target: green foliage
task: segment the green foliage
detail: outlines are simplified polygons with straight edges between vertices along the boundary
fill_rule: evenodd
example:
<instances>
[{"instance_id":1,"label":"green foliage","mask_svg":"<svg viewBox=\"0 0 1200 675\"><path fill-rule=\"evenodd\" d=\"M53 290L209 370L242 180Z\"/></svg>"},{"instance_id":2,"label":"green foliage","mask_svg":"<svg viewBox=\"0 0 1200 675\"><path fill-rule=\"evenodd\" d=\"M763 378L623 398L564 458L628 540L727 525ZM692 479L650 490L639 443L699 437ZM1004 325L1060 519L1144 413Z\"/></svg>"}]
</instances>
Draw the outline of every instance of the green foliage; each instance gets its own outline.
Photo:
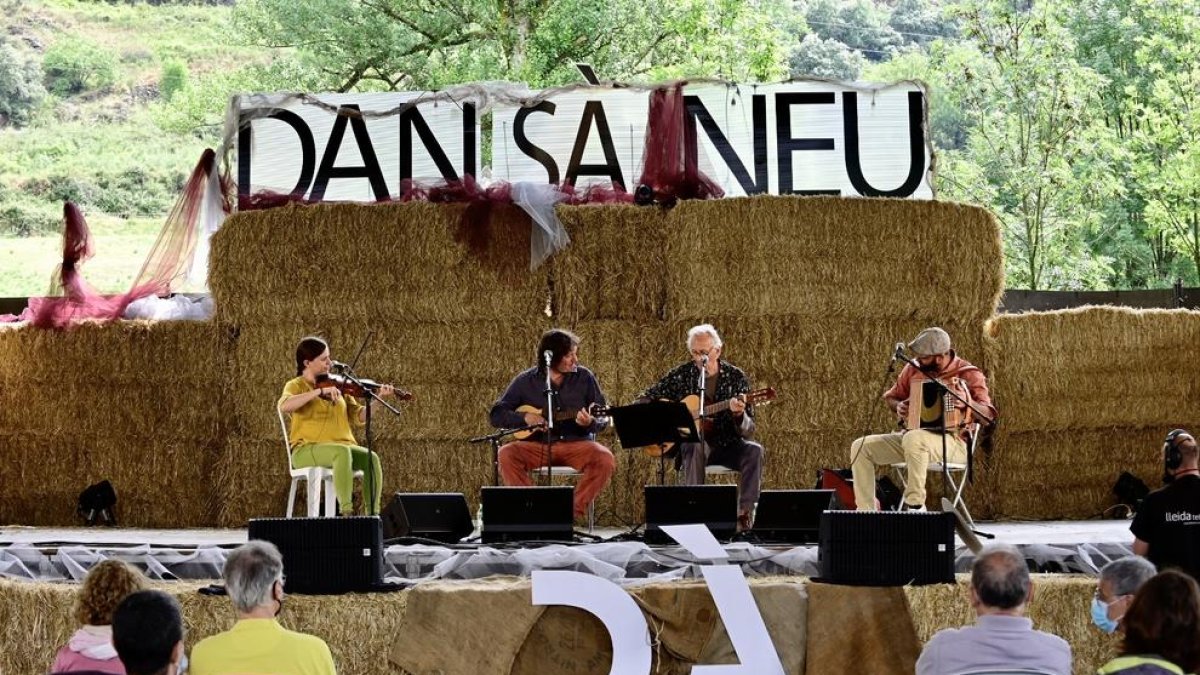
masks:
<instances>
[{"instance_id":1,"label":"green foliage","mask_svg":"<svg viewBox=\"0 0 1200 675\"><path fill-rule=\"evenodd\" d=\"M162 74L160 82L160 92L165 100L170 101L178 91L185 87L187 80L187 66L181 61L173 59L164 62L162 69Z\"/></svg>"},{"instance_id":2,"label":"green foliage","mask_svg":"<svg viewBox=\"0 0 1200 675\"><path fill-rule=\"evenodd\" d=\"M115 83L117 60L113 54L92 42L78 36L63 36L46 50L42 63L47 88L56 95L65 96L77 94L86 91L107 89Z\"/></svg>"},{"instance_id":3,"label":"green foliage","mask_svg":"<svg viewBox=\"0 0 1200 675\"><path fill-rule=\"evenodd\" d=\"M866 61L861 53L850 50L846 45L833 39L823 39L815 34L809 34L793 50L789 61L790 73L792 78L807 77L816 77L850 81L858 79Z\"/></svg>"},{"instance_id":4,"label":"green foliage","mask_svg":"<svg viewBox=\"0 0 1200 675\"><path fill-rule=\"evenodd\" d=\"M41 83L42 75L40 64L35 58L23 54L0 36L0 128L8 125L21 126L28 124L33 112L40 104L45 95L45 91Z\"/></svg>"}]
</instances>

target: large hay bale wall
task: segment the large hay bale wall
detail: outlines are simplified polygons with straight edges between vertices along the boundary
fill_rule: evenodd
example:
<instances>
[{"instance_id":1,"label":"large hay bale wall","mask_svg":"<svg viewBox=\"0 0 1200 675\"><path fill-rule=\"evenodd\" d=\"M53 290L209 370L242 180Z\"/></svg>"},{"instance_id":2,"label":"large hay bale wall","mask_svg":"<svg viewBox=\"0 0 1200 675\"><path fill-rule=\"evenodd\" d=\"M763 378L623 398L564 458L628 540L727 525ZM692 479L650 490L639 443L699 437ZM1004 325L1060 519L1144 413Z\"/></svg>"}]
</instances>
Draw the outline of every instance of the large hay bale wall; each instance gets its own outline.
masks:
<instances>
[{"instance_id":1,"label":"large hay bale wall","mask_svg":"<svg viewBox=\"0 0 1200 675\"><path fill-rule=\"evenodd\" d=\"M211 490L213 461L225 442L224 396L227 389L222 368L230 343L227 332L214 324L190 322L124 322L110 325L83 324L67 332L51 332L27 327L0 329L0 440L6 456L0 464L0 484L5 485L0 503L0 522L33 525L76 524L75 501L82 488L103 479L111 480L118 493L117 514L123 526L174 527L211 525L215 514Z\"/></svg>"},{"instance_id":2,"label":"large hay bale wall","mask_svg":"<svg viewBox=\"0 0 1200 675\"><path fill-rule=\"evenodd\" d=\"M1002 287L999 232L989 213L957 204L892 200L760 197L680 204L674 209L584 206L559 208L572 245L536 272L528 272L529 225L517 210L500 208L488 232L459 232L462 206L429 204L333 205L240 213L213 240L210 277L219 317L212 323L86 325L62 334L20 329L0 331L0 430L11 459L0 464L0 522L72 524L75 495L90 481L109 477L118 485L124 522L131 525L239 525L248 517L282 512L288 483L273 404L293 372L292 353L298 337L315 332L332 340L335 358L348 362L368 330L375 332L358 370L410 390L418 397L399 419L380 413L375 435L385 471L384 491L464 491L473 502L491 476L490 448L465 441L487 431L486 409L516 372L532 363L536 337L551 324L569 327L581 335L583 362L596 371L611 403L626 403L687 355L683 340L690 325L712 321L727 339L725 357L747 370L757 386L777 387L779 401L759 411L759 438L768 449L765 488L807 487L820 466L845 466L853 437L893 426L878 396L892 380L885 371L892 344L934 323L950 330L960 354L989 371L1003 419L994 455L982 457L977 484L968 490L976 516L1091 516L1108 504L1107 490L1119 469L1130 468L1151 483L1157 472L1154 447L1165 428L1188 423L1198 397L1189 352L1200 330L1195 313L1099 311L997 317L984 337ZM640 521L642 485L653 481L657 464L640 453L622 453L611 432L602 439L618 451L618 473L598 499L602 523ZM1070 480L1050 492L1041 475Z\"/></svg>"},{"instance_id":3,"label":"large hay bale wall","mask_svg":"<svg viewBox=\"0 0 1200 675\"><path fill-rule=\"evenodd\" d=\"M1181 310L1132 310L1105 306L1062 311L998 316L988 326L990 360L993 365L993 386L1002 414L989 471L981 473L981 493L991 495L994 516L1041 519L1096 517L1116 501L1111 489L1121 471L1129 471L1153 487L1160 484L1162 469L1160 446L1168 429L1195 425L1200 402L1196 346L1200 341L1200 312Z\"/></svg>"}]
</instances>

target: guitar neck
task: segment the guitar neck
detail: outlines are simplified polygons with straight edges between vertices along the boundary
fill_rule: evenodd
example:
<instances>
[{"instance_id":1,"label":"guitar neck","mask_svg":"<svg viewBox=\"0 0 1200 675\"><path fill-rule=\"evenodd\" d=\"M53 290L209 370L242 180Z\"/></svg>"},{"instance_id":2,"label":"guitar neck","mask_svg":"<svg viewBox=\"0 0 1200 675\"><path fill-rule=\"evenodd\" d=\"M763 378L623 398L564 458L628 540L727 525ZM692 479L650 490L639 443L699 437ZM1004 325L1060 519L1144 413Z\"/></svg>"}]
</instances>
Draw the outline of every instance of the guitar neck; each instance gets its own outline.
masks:
<instances>
[{"instance_id":1,"label":"guitar neck","mask_svg":"<svg viewBox=\"0 0 1200 675\"><path fill-rule=\"evenodd\" d=\"M704 416L711 416L729 409L730 405L730 400L720 402L704 406Z\"/></svg>"}]
</instances>

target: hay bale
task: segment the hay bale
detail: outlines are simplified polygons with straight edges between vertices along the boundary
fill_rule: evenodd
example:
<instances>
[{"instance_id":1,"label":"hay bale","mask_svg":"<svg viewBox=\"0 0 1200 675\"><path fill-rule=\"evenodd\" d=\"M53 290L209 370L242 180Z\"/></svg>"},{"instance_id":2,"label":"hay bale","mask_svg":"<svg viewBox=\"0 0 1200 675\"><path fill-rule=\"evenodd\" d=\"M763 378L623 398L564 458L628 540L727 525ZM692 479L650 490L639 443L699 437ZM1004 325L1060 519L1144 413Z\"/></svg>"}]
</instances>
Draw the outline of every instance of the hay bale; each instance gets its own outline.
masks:
<instances>
[{"instance_id":1,"label":"hay bale","mask_svg":"<svg viewBox=\"0 0 1200 675\"><path fill-rule=\"evenodd\" d=\"M995 518L1049 520L1095 518L1117 502L1111 490L1121 472L1129 471L1153 488L1161 484L1162 465L1160 448L1165 431L1155 428L1131 428L1083 429L1066 431L1009 432L1001 427L990 466L979 474L984 483L978 489L995 494Z\"/></svg>"},{"instance_id":2,"label":"hay bale","mask_svg":"<svg viewBox=\"0 0 1200 675\"><path fill-rule=\"evenodd\" d=\"M906 319L932 323L949 316L966 321L981 320L993 314L1002 290L1003 271L999 228L987 210L954 203L910 200L780 197L761 197L681 203L669 213L665 268L668 275L666 317L673 318L718 315L762 316L795 315L879 320Z\"/></svg>"},{"instance_id":3,"label":"hay bale","mask_svg":"<svg viewBox=\"0 0 1200 675\"><path fill-rule=\"evenodd\" d=\"M565 323L611 319L624 319L642 322L661 319L664 308L667 281L663 243L667 237L667 214L660 209L621 205L559 207L557 213L571 237L571 245L551 259L553 305L555 317Z\"/></svg>"},{"instance_id":4,"label":"hay bale","mask_svg":"<svg viewBox=\"0 0 1200 675\"><path fill-rule=\"evenodd\" d=\"M235 214L214 237L209 278L219 321L238 325L273 319L314 320L336 315L341 320L420 320L424 321L497 320L536 316L545 310L548 300L545 269L528 272L530 220L516 207L497 208L481 252L473 252L455 240L463 205L408 203L371 205L339 204L281 208Z\"/></svg>"},{"instance_id":5,"label":"hay bale","mask_svg":"<svg viewBox=\"0 0 1200 675\"><path fill-rule=\"evenodd\" d=\"M1109 307L1089 307L1069 310L998 316L988 323L990 360L994 363L997 397L1004 407L1004 427L1010 431L1093 429L1158 426L1165 430L1192 420L1200 400L1195 374L1200 373L1192 354L1200 336L1200 312L1181 310L1139 310Z\"/></svg>"}]
</instances>

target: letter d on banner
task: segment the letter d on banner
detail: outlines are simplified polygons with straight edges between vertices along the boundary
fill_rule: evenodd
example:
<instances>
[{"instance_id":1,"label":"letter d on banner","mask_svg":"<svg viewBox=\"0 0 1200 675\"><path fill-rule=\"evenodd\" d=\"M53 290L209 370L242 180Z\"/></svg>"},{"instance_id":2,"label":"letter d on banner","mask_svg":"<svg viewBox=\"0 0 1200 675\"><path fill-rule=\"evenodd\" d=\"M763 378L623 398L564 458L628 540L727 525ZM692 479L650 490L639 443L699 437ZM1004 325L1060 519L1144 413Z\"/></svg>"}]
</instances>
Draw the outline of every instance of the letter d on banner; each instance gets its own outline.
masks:
<instances>
[{"instance_id":1,"label":"letter d on banner","mask_svg":"<svg viewBox=\"0 0 1200 675\"><path fill-rule=\"evenodd\" d=\"M585 573L566 571L533 571L532 576L532 604L537 605L565 605L579 608L594 615L602 622L609 634L612 646L613 657L610 675L650 674L652 663L649 630L640 608L625 589L600 577Z\"/></svg>"}]
</instances>

